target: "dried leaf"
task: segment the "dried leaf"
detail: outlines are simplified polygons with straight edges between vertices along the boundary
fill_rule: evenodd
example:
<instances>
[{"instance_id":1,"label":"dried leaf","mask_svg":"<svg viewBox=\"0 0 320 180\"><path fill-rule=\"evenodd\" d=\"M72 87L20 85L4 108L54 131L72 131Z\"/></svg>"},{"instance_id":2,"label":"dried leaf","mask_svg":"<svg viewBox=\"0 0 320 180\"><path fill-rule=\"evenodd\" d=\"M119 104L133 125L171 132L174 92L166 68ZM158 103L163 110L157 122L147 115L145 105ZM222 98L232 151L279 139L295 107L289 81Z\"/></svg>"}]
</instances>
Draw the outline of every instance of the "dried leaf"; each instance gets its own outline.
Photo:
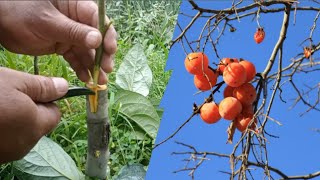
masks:
<instances>
[{"instance_id":1,"label":"dried leaf","mask_svg":"<svg viewBox=\"0 0 320 180\"><path fill-rule=\"evenodd\" d=\"M236 127L234 122L231 122L231 123L228 128L227 130L228 136L228 138L227 143L232 144L233 140L233 138L235 131Z\"/></svg>"}]
</instances>

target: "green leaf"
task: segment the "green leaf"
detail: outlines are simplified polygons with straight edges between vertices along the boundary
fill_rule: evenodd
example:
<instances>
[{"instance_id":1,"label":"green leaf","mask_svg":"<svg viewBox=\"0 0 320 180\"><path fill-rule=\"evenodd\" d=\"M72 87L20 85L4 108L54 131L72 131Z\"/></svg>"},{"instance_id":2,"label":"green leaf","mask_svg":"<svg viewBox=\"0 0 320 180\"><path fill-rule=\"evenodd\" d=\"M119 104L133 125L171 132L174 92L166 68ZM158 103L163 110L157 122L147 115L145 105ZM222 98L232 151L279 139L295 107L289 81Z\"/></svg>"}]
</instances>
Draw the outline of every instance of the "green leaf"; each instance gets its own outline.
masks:
<instances>
[{"instance_id":1,"label":"green leaf","mask_svg":"<svg viewBox=\"0 0 320 180\"><path fill-rule=\"evenodd\" d=\"M121 168L119 175L113 180L144 180L145 178L146 172L143 166L144 165L138 164L133 164L131 165L127 165Z\"/></svg>"},{"instance_id":2,"label":"green leaf","mask_svg":"<svg viewBox=\"0 0 320 180\"><path fill-rule=\"evenodd\" d=\"M6 177L3 177L3 180L14 180L14 176L16 176L12 173L8 173L4 176Z\"/></svg>"},{"instance_id":3,"label":"green leaf","mask_svg":"<svg viewBox=\"0 0 320 180\"><path fill-rule=\"evenodd\" d=\"M134 122L150 136L150 137L155 138L158 130L160 119L155 109L149 100L145 97L137 93L126 90L120 90L116 93L115 98L115 105L120 104L120 108L117 110L121 113Z\"/></svg>"},{"instance_id":4,"label":"green leaf","mask_svg":"<svg viewBox=\"0 0 320 180\"><path fill-rule=\"evenodd\" d=\"M143 132L136 130L132 131L130 133L133 139L137 140L141 140L141 141L145 139L146 134Z\"/></svg>"},{"instance_id":5,"label":"green leaf","mask_svg":"<svg viewBox=\"0 0 320 180\"><path fill-rule=\"evenodd\" d=\"M164 109L159 107L160 101L159 99L152 99L150 100L157 112L160 119L161 119L164 112Z\"/></svg>"},{"instance_id":6,"label":"green leaf","mask_svg":"<svg viewBox=\"0 0 320 180\"><path fill-rule=\"evenodd\" d=\"M149 94L149 90L152 83L152 72L149 66L148 67L148 62L143 50L143 47L139 44L137 44L131 48L124 58L123 62L121 63L119 68L116 74L116 84L118 84L121 88L142 94L142 95L146 96Z\"/></svg>"},{"instance_id":7,"label":"green leaf","mask_svg":"<svg viewBox=\"0 0 320 180\"><path fill-rule=\"evenodd\" d=\"M164 110L160 108L159 108L155 111L157 111L158 115L160 118L161 119L164 112Z\"/></svg>"},{"instance_id":8,"label":"green leaf","mask_svg":"<svg viewBox=\"0 0 320 180\"><path fill-rule=\"evenodd\" d=\"M84 175L78 170L74 162L71 158L60 146L50 139L44 136L31 151L22 159L13 163L15 174L19 179L26 180L33 180L52 179L56 180L75 179L80 179L78 180L84 179Z\"/></svg>"}]
</instances>

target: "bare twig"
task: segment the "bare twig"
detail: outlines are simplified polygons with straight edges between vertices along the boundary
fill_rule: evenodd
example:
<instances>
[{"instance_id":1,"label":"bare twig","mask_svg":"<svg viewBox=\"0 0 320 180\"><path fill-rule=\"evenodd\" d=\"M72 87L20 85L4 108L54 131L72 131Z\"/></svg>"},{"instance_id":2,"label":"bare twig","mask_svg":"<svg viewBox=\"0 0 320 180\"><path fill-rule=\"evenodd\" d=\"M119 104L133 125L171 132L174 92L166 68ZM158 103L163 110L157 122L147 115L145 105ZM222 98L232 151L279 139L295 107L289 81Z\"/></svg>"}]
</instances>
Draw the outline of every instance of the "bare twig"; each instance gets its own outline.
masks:
<instances>
[{"instance_id":1,"label":"bare twig","mask_svg":"<svg viewBox=\"0 0 320 180\"><path fill-rule=\"evenodd\" d=\"M38 56L34 56L34 63L33 61L34 69L34 73L35 75L39 75L39 71L38 62Z\"/></svg>"},{"instance_id":2,"label":"bare twig","mask_svg":"<svg viewBox=\"0 0 320 180\"><path fill-rule=\"evenodd\" d=\"M212 96L211 98L207 98L204 103L197 107L194 108L193 112L187 120L180 126L168 137L166 139L155 145L153 149L157 148L157 147L166 142L172 138L187 124L196 114L200 113L200 110L203 105L204 104L207 102L211 102L212 100ZM219 90L224 83L223 81L215 85L216 88L210 93L213 94L218 91L219 91Z\"/></svg>"}]
</instances>

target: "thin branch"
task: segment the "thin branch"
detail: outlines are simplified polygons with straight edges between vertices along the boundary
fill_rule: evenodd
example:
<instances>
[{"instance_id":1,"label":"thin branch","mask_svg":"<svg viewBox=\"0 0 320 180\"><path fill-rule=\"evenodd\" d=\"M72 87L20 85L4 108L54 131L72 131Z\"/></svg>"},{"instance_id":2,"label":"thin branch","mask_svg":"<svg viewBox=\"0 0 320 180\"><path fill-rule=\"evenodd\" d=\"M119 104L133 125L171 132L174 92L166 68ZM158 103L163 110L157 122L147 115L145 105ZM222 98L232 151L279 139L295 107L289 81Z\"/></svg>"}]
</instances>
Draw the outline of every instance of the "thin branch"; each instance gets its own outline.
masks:
<instances>
[{"instance_id":1,"label":"thin branch","mask_svg":"<svg viewBox=\"0 0 320 180\"><path fill-rule=\"evenodd\" d=\"M200 110L203 105L208 102L211 102L212 101L212 97L210 94L209 98L206 99L205 102L203 102L200 106L196 107L195 107L193 112L187 120L180 126L168 137L159 143L155 145L153 149L157 148L157 147L166 142L172 138L187 124L196 114L200 113ZM224 81L221 82L215 85L216 88L210 93L213 94L218 91L219 91L219 90L224 83Z\"/></svg>"},{"instance_id":2,"label":"thin branch","mask_svg":"<svg viewBox=\"0 0 320 180\"><path fill-rule=\"evenodd\" d=\"M268 165L268 169L276 173L282 177L282 178L287 179L288 177L288 176L278 169ZM248 162L248 166L252 166L261 167L263 168L267 165L265 164L257 163L249 161Z\"/></svg>"},{"instance_id":3,"label":"thin branch","mask_svg":"<svg viewBox=\"0 0 320 180\"><path fill-rule=\"evenodd\" d=\"M229 8L221 10L208 9L200 7L192 0L189 0L189 2L193 7L193 9L200 11L198 12L206 13L210 13L219 14L217 13L231 14L240 13L251 9L256 8L260 6L269 6L277 4L286 4L286 5L290 4L296 1L286 0L276 0L270 1L256 2L252 4L248 5L244 7L237 8L237 10L236 10L233 8Z\"/></svg>"},{"instance_id":4,"label":"thin branch","mask_svg":"<svg viewBox=\"0 0 320 180\"><path fill-rule=\"evenodd\" d=\"M311 179L317 177L319 177L320 175L320 171L318 171L316 172L311 174L305 175L291 176L289 176L283 179L283 180L288 179L286 180L293 179Z\"/></svg>"},{"instance_id":5,"label":"thin branch","mask_svg":"<svg viewBox=\"0 0 320 180\"><path fill-rule=\"evenodd\" d=\"M289 23L290 11L290 5L286 4L286 6L283 18L282 27L280 31L280 35L278 40L274 48L270 58L267 65L265 69L261 74L264 79L266 78L273 66L275 59L276 56L286 37L288 27Z\"/></svg>"},{"instance_id":6,"label":"thin branch","mask_svg":"<svg viewBox=\"0 0 320 180\"><path fill-rule=\"evenodd\" d=\"M33 61L34 69L34 73L35 75L39 75L39 71L38 62L38 56L34 56L34 63Z\"/></svg>"},{"instance_id":7,"label":"thin branch","mask_svg":"<svg viewBox=\"0 0 320 180\"><path fill-rule=\"evenodd\" d=\"M174 43L181 39L184 34L189 30L194 23L201 15L203 13L199 12L198 12L190 22L180 34L179 36L178 34L178 37L172 41L172 44L176 44Z\"/></svg>"}]
</instances>

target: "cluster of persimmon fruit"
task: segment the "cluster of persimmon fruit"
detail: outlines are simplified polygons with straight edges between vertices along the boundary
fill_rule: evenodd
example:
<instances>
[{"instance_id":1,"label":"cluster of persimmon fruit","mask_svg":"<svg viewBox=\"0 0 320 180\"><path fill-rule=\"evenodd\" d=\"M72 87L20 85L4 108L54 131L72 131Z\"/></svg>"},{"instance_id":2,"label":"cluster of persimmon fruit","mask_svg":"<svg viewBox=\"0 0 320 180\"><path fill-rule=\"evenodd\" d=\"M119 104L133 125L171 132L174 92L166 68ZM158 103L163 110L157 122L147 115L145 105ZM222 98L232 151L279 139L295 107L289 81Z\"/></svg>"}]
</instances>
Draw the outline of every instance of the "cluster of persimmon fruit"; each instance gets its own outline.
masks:
<instances>
[{"instance_id":1,"label":"cluster of persimmon fruit","mask_svg":"<svg viewBox=\"0 0 320 180\"><path fill-rule=\"evenodd\" d=\"M208 57L202 52L189 53L185 60L185 67L188 72L194 76L194 83L195 87L202 91L207 91L212 89L216 85L218 77L222 76L226 86L223 92L223 99L219 104L213 101L204 103L200 109L200 115L202 120L209 124L217 123L221 118L228 120L233 121L236 127L240 132L244 132L250 124L250 129L255 129L256 120L255 118L254 123L250 123L254 116L253 104L257 96L255 87L251 83L256 74L256 69L254 64L248 60L233 58L224 58L217 64L217 68L213 69L209 64Z\"/></svg>"}]
</instances>

